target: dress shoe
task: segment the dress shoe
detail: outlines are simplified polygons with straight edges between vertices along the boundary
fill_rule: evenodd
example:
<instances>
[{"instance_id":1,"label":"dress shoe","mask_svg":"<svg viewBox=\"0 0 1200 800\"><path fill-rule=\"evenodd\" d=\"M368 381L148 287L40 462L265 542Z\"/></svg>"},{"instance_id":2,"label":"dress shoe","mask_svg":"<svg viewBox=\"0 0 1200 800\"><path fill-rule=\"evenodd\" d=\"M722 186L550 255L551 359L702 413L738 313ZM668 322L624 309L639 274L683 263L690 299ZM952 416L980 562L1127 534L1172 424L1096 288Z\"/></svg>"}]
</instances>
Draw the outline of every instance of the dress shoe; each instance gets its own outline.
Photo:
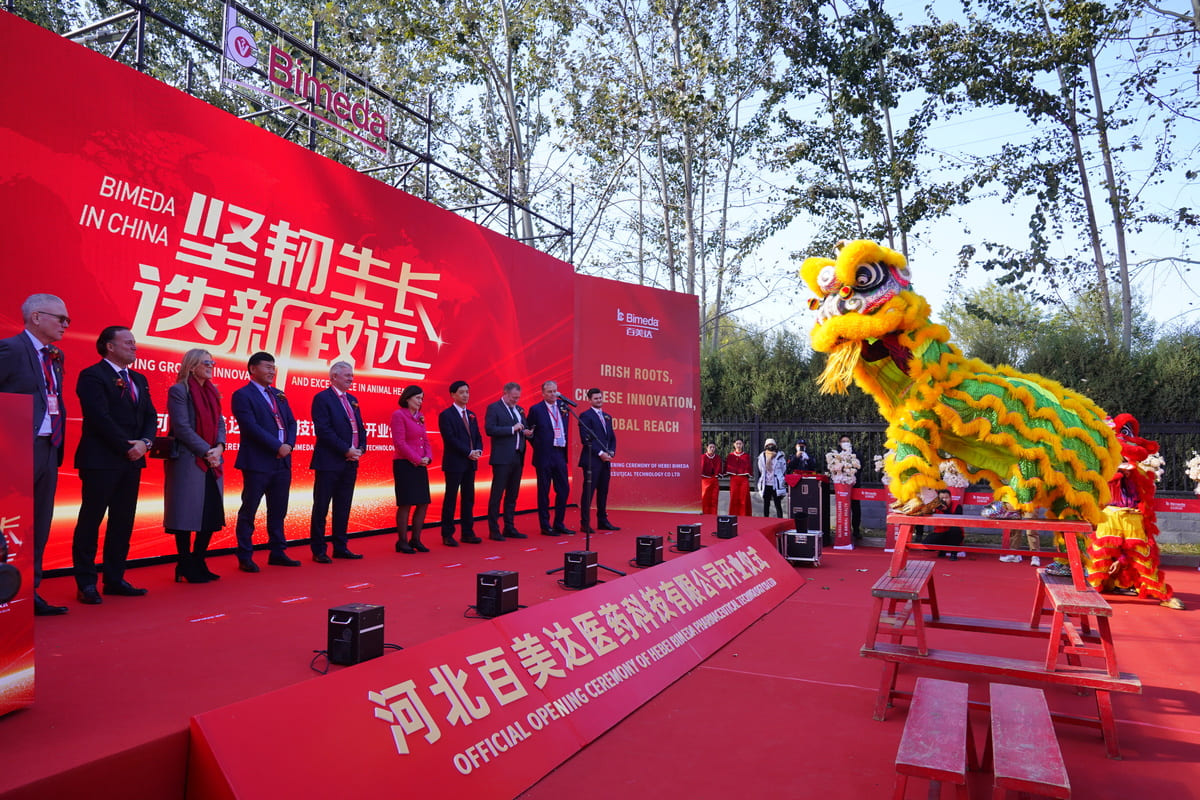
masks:
<instances>
[{"instance_id":1,"label":"dress shoe","mask_svg":"<svg viewBox=\"0 0 1200 800\"><path fill-rule=\"evenodd\" d=\"M68 608L65 606L58 606L52 605L35 593L34 596L34 616L53 616L62 615L68 613Z\"/></svg>"},{"instance_id":2,"label":"dress shoe","mask_svg":"<svg viewBox=\"0 0 1200 800\"><path fill-rule=\"evenodd\" d=\"M332 559L328 555L324 553L314 554L313 559L314 563L327 564L332 563Z\"/></svg>"},{"instance_id":3,"label":"dress shoe","mask_svg":"<svg viewBox=\"0 0 1200 800\"><path fill-rule=\"evenodd\" d=\"M333 553L333 559L340 559L355 560L362 559L364 555L347 550L343 550L337 551L336 549Z\"/></svg>"},{"instance_id":4,"label":"dress shoe","mask_svg":"<svg viewBox=\"0 0 1200 800\"><path fill-rule=\"evenodd\" d=\"M418 540L413 540L411 543L412 548L417 552L424 553L430 552L429 548L423 544Z\"/></svg>"},{"instance_id":5,"label":"dress shoe","mask_svg":"<svg viewBox=\"0 0 1200 800\"><path fill-rule=\"evenodd\" d=\"M301 562L295 559L289 557L283 553L269 555L268 564L274 566L297 567L301 565Z\"/></svg>"},{"instance_id":6,"label":"dress shoe","mask_svg":"<svg viewBox=\"0 0 1200 800\"><path fill-rule=\"evenodd\" d=\"M559 535L573 535L577 532L564 526L557 526L552 530Z\"/></svg>"},{"instance_id":7,"label":"dress shoe","mask_svg":"<svg viewBox=\"0 0 1200 800\"><path fill-rule=\"evenodd\" d=\"M123 580L119 583L115 584L104 584L102 590L103 594L108 595L134 597L147 595L148 590L144 588L133 587L128 581Z\"/></svg>"},{"instance_id":8,"label":"dress shoe","mask_svg":"<svg viewBox=\"0 0 1200 800\"><path fill-rule=\"evenodd\" d=\"M451 536L443 536L442 539L444 545L448 547L458 547L458 542Z\"/></svg>"},{"instance_id":9,"label":"dress shoe","mask_svg":"<svg viewBox=\"0 0 1200 800\"><path fill-rule=\"evenodd\" d=\"M413 554L417 551L413 548L409 543L402 541L398 541L395 546L395 549L397 553Z\"/></svg>"},{"instance_id":10,"label":"dress shoe","mask_svg":"<svg viewBox=\"0 0 1200 800\"><path fill-rule=\"evenodd\" d=\"M202 583L212 582L212 580L206 571L202 570L194 563L190 562L181 561L177 563L175 570L175 582Z\"/></svg>"},{"instance_id":11,"label":"dress shoe","mask_svg":"<svg viewBox=\"0 0 1200 800\"><path fill-rule=\"evenodd\" d=\"M543 528L540 532L543 536L557 537L559 534L554 531L550 529Z\"/></svg>"},{"instance_id":12,"label":"dress shoe","mask_svg":"<svg viewBox=\"0 0 1200 800\"><path fill-rule=\"evenodd\" d=\"M260 569L256 563L252 560L244 560L239 562L238 570L249 573L256 573L260 572Z\"/></svg>"},{"instance_id":13,"label":"dress shoe","mask_svg":"<svg viewBox=\"0 0 1200 800\"><path fill-rule=\"evenodd\" d=\"M506 537L499 533L490 533L488 539L496 541L504 541Z\"/></svg>"},{"instance_id":14,"label":"dress shoe","mask_svg":"<svg viewBox=\"0 0 1200 800\"><path fill-rule=\"evenodd\" d=\"M483 540L480 537L472 535L464 535L462 538L462 542L471 544L475 544L482 543Z\"/></svg>"},{"instance_id":15,"label":"dress shoe","mask_svg":"<svg viewBox=\"0 0 1200 800\"><path fill-rule=\"evenodd\" d=\"M77 598L81 603L91 605L99 605L104 601L94 585L79 588L77 594Z\"/></svg>"},{"instance_id":16,"label":"dress shoe","mask_svg":"<svg viewBox=\"0 0 1200 800\"><path fill-rule=\"evenodd\" d=\"M515 529L510 529L503 532L504 538L520 539L524 539L528 538L526 534L521 533Z\"/></svg>"},{"instance_id":17,"label":"dress shoe","mask_svg":"<svg viewBox=\"0 0 1200 800\"><path fill-rule=\"evenodd\" d=\"M609 520L601 520L597 527L601 530L614 531L620 530L620 527L612 524Z\"/></svg>"},{"instance_id":18,"label":"dress shoe","mask_svg":"<svg viewBox=\"0 0 1200 800\"><path fill-rule=\"evenodd\" d=\"M586 534L594 534L596 531L589 526L585 524L580 526L580 531Z\"/></svg>"}]
</instances>

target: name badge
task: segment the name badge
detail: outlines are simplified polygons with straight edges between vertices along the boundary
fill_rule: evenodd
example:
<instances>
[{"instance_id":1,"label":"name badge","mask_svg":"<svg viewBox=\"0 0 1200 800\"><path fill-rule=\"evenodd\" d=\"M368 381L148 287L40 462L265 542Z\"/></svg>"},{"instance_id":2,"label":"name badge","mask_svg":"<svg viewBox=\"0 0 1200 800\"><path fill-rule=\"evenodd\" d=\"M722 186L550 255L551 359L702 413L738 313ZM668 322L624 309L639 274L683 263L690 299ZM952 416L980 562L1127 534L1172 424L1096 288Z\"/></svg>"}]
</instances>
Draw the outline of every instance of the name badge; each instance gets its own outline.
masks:
<instances>
[{"instance_id":1,"label":"name badge","mask_svg":"<svg viewBox=\"0 0 1200 800\"><path fill-rule=\"evenodd\" d=\"M60 413L57 394L50 394L47 398L47 410L50 415L59 415Z\"/></svg>"}]
</instances>

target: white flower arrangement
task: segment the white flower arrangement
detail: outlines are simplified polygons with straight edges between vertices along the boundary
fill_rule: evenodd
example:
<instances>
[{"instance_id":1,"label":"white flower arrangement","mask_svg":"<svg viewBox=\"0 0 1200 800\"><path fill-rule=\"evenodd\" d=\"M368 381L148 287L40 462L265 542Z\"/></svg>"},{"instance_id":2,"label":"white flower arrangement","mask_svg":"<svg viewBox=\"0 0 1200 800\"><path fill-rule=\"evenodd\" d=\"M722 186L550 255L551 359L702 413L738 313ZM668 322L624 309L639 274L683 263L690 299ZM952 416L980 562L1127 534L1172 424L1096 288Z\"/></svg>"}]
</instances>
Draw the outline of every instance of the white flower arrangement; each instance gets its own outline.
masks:
<instances>
[{"instance_id":1,"label":"white flower arrangement","mask_svg":"<svg viewBox=\"0 0 1200 800\"><path fill-rule=\"evenodd\" d=\"M1165 459L1158 453L1147 455L1147 458L1140 462L1139 467L1146 472L1154 474L1156 483L1161 482L1164 473Z\"/></svg>"},{"instance_id":2,"label":"white flower arrangement","mask_svg":"<svg viewBox=\"0 0 1200 800\"><path fill-rule=\"evenodd\" d=\"M943 481L947 487L961 488L965 488L970 485L970 480L964 476L953 461L942 461L939 465L939 470Z\"/></svg>"},{"instance_id":3,"label":"white flower arrangement","mask_svg":"<svg viewBox=\"0 0 1200 800\"><path fill-rule=\"evenodd\" d=\"M834 451L826 454L826 464L833 482L839 484L854 484L857 474L861 466L860 460L850 451Z\"/></svg>"},{"instance_id":4,"label":"white flower arrangement","mask_svg":"<svg viewBox=\"0 0 1200 800\"><path fill-rule=\"evenodd\" d=\"M1200 454L1193 450L1193 457L1186 463L1187 471L1187 476L1192 480L1198 483L1193 492L1200 496Z\"/></svg>"},{"instance_id":5,"label":"white flower arrangement","mask_svg":"<svg viewBox=\"0 0 1200 800\"><path fill-rule=\"evenodd\" d=\"M885 456L881 455L875 455L873 458L874 466L876 471L881 474L881 482L886 486L890 484L891 477L885 472L884 462Z\"/></svg>"}]
</instances>

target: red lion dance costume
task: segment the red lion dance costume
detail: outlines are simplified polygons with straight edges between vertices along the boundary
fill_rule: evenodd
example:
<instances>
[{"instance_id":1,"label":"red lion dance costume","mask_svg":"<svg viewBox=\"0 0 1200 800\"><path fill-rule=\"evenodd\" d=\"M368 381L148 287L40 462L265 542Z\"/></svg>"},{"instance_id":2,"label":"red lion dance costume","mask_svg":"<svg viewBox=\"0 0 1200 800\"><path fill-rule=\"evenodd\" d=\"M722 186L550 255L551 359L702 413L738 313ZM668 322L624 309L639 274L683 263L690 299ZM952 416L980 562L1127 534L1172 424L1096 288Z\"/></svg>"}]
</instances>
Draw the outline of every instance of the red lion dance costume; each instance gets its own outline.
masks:
<instances>
[{"instance_id":1,"label":"red lion dance costume","mask_svg":"<svg viewBox=\"0 0 1200 800\"><path fill-rule=\"evenodd\" d=\"M1164 580L1160 567L1160 555L1157 543L1158 529L1153 504L1156 487L1155 476L1140 465L1151 455L1158 452L1158 443L1139 437L1139 422L1131 414L1121 414L1109 420L1122 447L1123 462L1109 484L1112 500L1103 510L1103 518L1088 541L1085 570L1088 584L1100 591L1155 599L1167 608L1182 609L1183 603L1173 596L1173 590Z\"/></svg>"}]
</instances>

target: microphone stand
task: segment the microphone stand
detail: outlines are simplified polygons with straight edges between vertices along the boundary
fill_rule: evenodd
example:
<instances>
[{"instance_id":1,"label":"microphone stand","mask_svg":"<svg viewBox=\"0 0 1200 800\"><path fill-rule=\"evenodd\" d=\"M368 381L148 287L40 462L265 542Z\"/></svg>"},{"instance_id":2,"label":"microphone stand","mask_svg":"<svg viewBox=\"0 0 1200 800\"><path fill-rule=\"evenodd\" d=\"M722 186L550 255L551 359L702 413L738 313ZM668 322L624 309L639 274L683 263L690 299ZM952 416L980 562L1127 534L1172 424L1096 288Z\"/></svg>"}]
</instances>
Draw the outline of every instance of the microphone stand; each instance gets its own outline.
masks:
<instances>
[{"instance_id":1,"label":"microphone stand","mask_svg":"<svg viewBox=\"0 0 1200 800\"><path fill-rule=\"evenodd\" d=\"M561 401L557 407L566 409L569 416L576 420L580 436L581 445L586 448L591 444L596 442L596 436L589 426L582 424L578 415L571 406ZM591 457L585 459L584 467L585 477L585 484L594 487L592 480ZM597 567L620 576L626 576L626 573L598 562ZM585 550L591 550L590 543L591 530L584 531L585 539ZM547 571L546 575L550 575L565 570L565 565ZM589 525L589 530L593 527Z\"/></svg>"}]
</instances>

